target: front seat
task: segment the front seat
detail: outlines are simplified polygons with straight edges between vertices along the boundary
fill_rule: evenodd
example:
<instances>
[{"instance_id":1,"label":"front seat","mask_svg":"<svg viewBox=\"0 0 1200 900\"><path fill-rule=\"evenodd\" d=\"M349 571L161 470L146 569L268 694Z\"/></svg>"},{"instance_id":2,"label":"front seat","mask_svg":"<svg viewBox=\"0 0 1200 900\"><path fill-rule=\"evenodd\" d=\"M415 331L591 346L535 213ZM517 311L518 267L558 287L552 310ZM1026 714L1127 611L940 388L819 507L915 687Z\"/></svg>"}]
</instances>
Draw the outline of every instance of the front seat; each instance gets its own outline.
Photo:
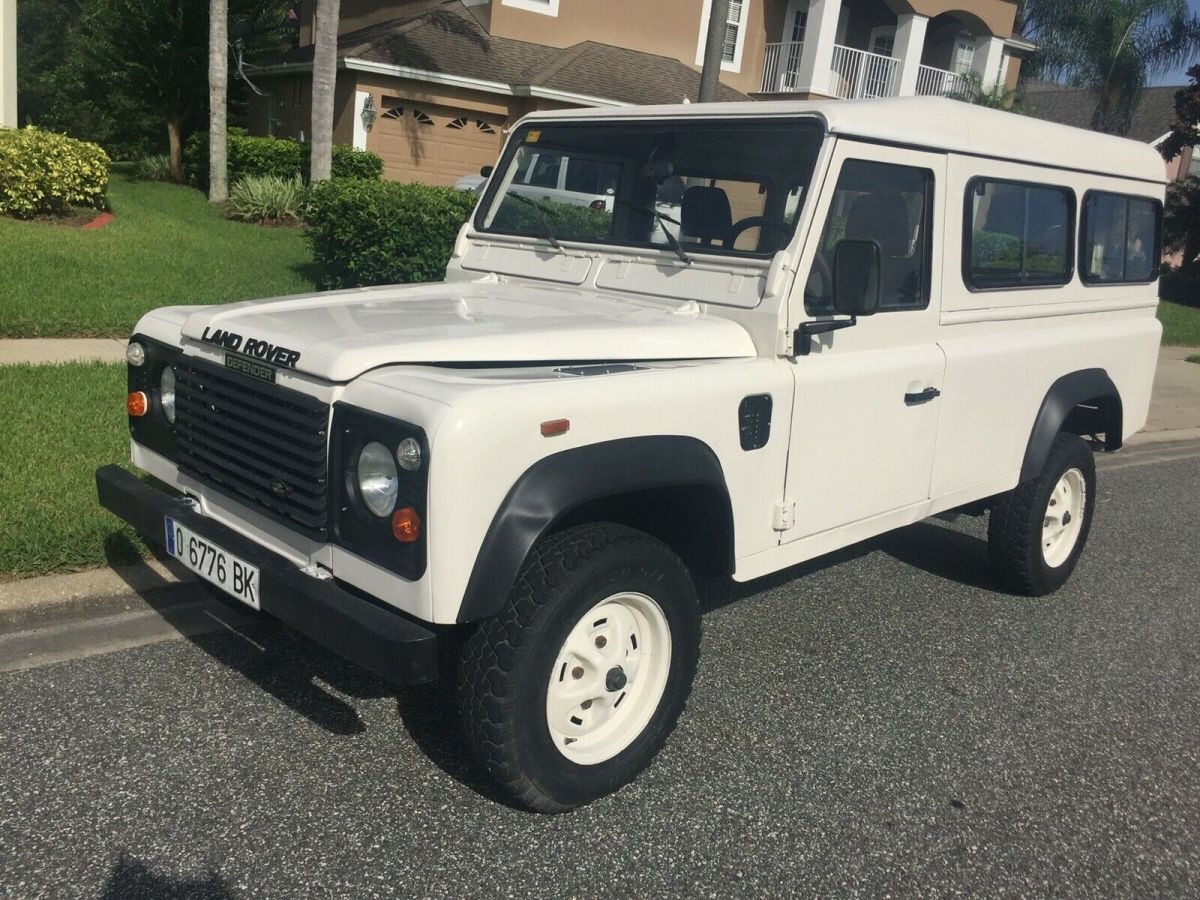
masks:
<instances>
[{"instance_id":1,"label":"front seat","mask_svg":"<svg viewBox=\"0 0 1200 900\"><path fill-rule=\"evenodd\" d=\"M685 238L695 240L706 246L711 246L715 240L720 241L722 246L727 246L733 223L730 204L726 193L723 189L712 186L691 186L684 192L681 203L681 231Z\"/></svg>"},{"instance_id":2,"label":"front seat","mask_svg":"<svg viewBox=\"0 0 1200 900\"><path fill-rule=\"evenodd\" d=\"M865 239L877 241L881 249L880 308L894 308L912 305L917 302L920 261L911 259L911 242L912 236L907 205L898 193L870 193L861 195L854 200L846 221L845 235L846 239Z\"/></svg>"}]
</instances>

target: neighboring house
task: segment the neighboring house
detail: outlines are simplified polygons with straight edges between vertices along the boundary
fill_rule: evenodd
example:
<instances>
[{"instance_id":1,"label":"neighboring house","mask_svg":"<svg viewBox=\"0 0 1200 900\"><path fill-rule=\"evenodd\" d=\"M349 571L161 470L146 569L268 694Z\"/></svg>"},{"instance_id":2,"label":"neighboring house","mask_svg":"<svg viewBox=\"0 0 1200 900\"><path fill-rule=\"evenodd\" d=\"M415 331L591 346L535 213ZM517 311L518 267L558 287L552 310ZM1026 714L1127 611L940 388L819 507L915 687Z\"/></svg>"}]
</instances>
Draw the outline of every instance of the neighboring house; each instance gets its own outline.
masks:
<instances>
[{"instance_id":1,"label":"neighboring house","mask_svg":"<svg viewBox=\"0 0 1200 900\"><path fill-rule=\"evenodd\" d=\"M532 109L696 101L710 0L341 0L334 141L374 151L385 160L385 177L447 185L495 160L506 128ZM1021 59L1033 46L1012 34L1015 0L730 0L718 99L898 96L951 93L964 73L977 72L985 86L1015 82ZM310 124L313 0L303 0L298 48L255 74L266 95L252 100L250 125L255 132L303 137Z\"/></svg>"},{"instance_id":2,"label":"neighboring house","mask_svg":"<svg viewBox=\"0 0 1200 900\"><path fill-rule=\"evenodd\" d=\"M1087 90L1040 81L1028 83L1023 86L1025 108L1029 114L1042 119L1088 129L1097 103L1094 94ZM1158 147L1168 136L1176 115L1174 103L1176 93L1185 88L1185 85L1144 88L1133 113L1130 130L1125 136ZM1190 147L1166 163L1167 178L1172 181L1182 181L1190 175L1200 175L1200 154L1195 147Z\"/></svg>"}]
</instances>

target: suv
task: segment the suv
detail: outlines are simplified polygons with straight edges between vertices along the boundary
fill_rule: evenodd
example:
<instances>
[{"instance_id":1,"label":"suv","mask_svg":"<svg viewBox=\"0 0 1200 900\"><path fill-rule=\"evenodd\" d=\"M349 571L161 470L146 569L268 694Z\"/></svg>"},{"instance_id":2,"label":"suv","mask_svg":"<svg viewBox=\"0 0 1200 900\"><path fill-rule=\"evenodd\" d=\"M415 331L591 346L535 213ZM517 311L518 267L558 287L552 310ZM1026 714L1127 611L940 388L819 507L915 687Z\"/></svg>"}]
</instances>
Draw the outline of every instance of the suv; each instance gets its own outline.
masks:
<instances>
[{"instance_id":1,"label":"suv","mask_svg":"<svg viewBox=\"0 0 1200 900\"><path fill-rule=\"evenodd\" d=\"M274 616L338 653L399 684L434 680L447 660L456 665L461 721L482 765L518 801L540 811L565 811L619 788L646 766L670 734L689 694L701 644L696 575L753 579L951 509L989 515L988 542L998 581L1017 594L1046 595L1065 583L1084 550L1097 500L1093 450L1114 451L1145 422L1161 331L1154 314L1164 166L1149 146L941 99L916 98L853 102L765 102L535 113L518 124L455 247L443 283L377 287L210 307L166 307L144 316L128 344L128 406L133 464L179 492L173 497L113 465L97 472L100 502L224 594ZM525 198L514 176L534 156L589 160L614 187L611 209Z\"/></svg>"}]
</instances>

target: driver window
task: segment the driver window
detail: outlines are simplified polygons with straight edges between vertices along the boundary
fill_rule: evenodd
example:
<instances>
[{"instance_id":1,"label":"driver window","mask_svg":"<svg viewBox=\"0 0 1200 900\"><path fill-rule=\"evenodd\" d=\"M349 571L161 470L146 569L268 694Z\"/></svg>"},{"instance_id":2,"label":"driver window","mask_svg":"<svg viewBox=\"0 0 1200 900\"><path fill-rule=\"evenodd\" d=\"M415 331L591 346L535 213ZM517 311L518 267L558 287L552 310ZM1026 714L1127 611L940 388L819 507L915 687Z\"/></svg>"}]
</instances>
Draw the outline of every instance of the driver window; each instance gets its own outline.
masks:
<instances>
[{"instance_id":1,"label":"driver window","mask_svg":"<svg viewBox=\"0 0 1200 900\"><path fill-rule=\"evenodd\" d=\"M832 313L832 275L836 245L843 239L872 240L880 245L880 312L926 308L929 298L930 272L930 214L933 191L933 173L927 169L861 160L848 160L843 164L805 290L805 311L815 315Z\"/></svg>"}]
</instances>

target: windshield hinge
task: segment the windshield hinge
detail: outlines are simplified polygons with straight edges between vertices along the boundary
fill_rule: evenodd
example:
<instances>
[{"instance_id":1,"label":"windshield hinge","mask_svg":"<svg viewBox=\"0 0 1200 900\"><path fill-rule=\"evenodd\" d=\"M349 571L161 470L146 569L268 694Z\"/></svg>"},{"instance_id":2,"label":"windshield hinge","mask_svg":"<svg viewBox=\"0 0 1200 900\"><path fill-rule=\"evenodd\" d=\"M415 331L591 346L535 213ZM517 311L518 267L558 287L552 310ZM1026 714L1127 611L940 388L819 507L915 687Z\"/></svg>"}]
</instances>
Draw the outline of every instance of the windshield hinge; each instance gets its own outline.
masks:
<instances>
[{"instance_id":1,"label":"windshield hinge","mask_svg":"<svg viewBox=\"0 0 1200 900\"><path fill-rule=\"evenodd\" d=\"M773 519L773 530L778 531L786 531L791 529L795 523L796 500L792 499L788 499L775 505Z\"/></svg>"},{"instance_id":2,"label":"windshield hinge","mask_svg":"<svg viewBox=\"0 0 1200 900\"><path fill-rule=\"evenodd\" d=\"M795 355L794 346L794 332L792 329L785 328L777 333L777 355L783 357L791 357Z\"/></svg>"}]
</instances>

